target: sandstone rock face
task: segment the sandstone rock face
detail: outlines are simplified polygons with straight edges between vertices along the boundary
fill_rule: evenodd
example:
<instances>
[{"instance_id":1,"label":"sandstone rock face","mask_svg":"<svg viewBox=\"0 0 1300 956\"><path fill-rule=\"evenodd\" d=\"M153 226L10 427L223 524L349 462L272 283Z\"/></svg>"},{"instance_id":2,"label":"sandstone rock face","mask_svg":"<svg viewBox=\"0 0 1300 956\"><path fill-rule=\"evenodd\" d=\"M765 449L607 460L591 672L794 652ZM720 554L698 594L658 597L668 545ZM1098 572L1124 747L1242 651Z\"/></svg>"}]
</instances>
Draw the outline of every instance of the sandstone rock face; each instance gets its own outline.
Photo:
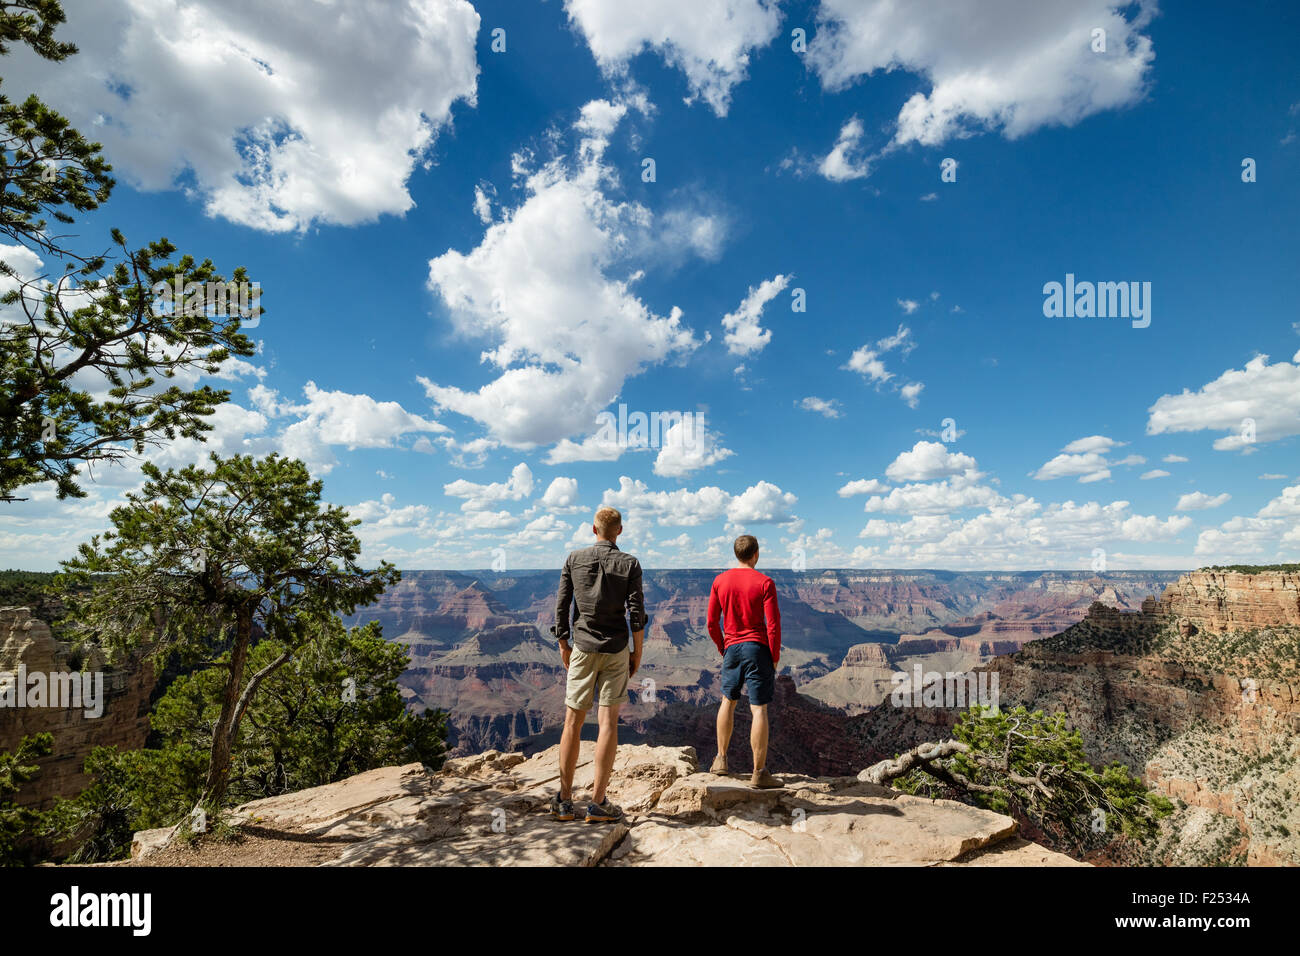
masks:
<instances>
[{"instance_id":1,"label":"sandstone rock face","mask_svg":"<svg viewBox=\"0 0 1300 956\"><path fill-rule=\"evenodd\" d=\"M849 667L859 667L888 666L890 662L887 650L887 645L872 643L855 645L846 653L842 666Z\"/></svg>"},{"instance_id":2,"label":"sandstone rock face","mask_svg":"<svg viewBox=\"0 0 1300 956\"><path fill-rule=\"evenodd\" d=\"M328 866L661 866L694 865L854 866L871 865L1084 865L1016 837L1016 826L1009 817L955 803L914 797L845 777L778 775L788 787L781 791L756 791L742 780L699 772L693 749L623 745L619 750L608 793L627 813L626 822L612 825L552 821L546 806L557 786L557 747L532 757L494 751L449 761L442 771L432 775L417 764L374 770L334 784L245 804L235 812L236 823L284 831L339 847ZM593 744L583 743L575 781L575 797L586 797L593 772ZM164 830L137 833L133 855L146 863L169 833Z\"/></svg>"},{"instance_id":3,"label":"sandstone rock face","mask_svg":"<svg viewBox=\"0 0 1300 956\"><path fill-rule=\"evenodd\" d=\"M1300 627L1300 573L1268 572L1252 574L1233 572L1201 571L1187 574L1166 591L1161 601L1165 613L1186 621L1195 627L1217 633L1272 627Z\"/></svg>"},{"instance_id":4,"label":"sandstone rock face","mask_svg":"<svg viewBox=\"0 0 1300 956\"><path fill-rule=\"evenodd\" d=\"M996 655L1016 652L1025 642L1039 636L1031 628L1038 626L1025 623L1028 630L1015 639L987 640L971 637L931 636L944 631L931 631L924 635L904 635L897 644L862 644L850 648L840 667L801 686L800 691L851 716L867 712L889 698L896 685L894 679L896 674L912 674L917 665L925 672L968 672L991 660Z\"/></svg>"},{"instance_id":5,"label":"sandstone rock face","mask_svg":"<svg viewBox=\"0 0 1300 956\"><path fill-rule=\"evenodd\" d=\"M75 795L91 782L82 771L84 761L94 746L118 746L126 750L143 747L149 728L149 700L155 681L149 664L107 669L100 654L93 651L85 661L77 661L71 647L54 639L47 623L33 617L28 607L0 607L0 671L15 673L22 664L29 673L65 673L75 670L103 672L103 713L98 717L87 717L83 709L45 708L0 708L0 750L12 750L24 736L42 732L53 733L53 753L39 762L40 774L18 794L18 802L38 808L48 807L56 797Z\"/></svg>"}]
</instances>

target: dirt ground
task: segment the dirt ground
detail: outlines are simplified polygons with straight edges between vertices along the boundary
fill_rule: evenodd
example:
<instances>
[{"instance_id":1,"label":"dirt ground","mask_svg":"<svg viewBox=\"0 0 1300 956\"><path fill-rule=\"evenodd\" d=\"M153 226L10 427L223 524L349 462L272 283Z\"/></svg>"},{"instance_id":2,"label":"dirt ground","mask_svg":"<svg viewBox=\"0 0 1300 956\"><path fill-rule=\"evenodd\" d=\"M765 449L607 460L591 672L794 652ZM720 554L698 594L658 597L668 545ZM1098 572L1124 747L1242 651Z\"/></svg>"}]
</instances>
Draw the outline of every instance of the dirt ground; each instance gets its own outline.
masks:
<instances>
[{"instance_id":1,"label":"dirt ground","mask_svg":"<svg viewBox=\"0 0 1300 956\"><path fill-rule=\"evenodd\" d=\"M230 838L207 836L190 845L178 843L138 861L124 861L115 865L138 867L265 867L271 866L302 867L316 866L337 857L348 843L290 830L280 830L250 825L241 828Z\"/></svg>"}]
</instances>

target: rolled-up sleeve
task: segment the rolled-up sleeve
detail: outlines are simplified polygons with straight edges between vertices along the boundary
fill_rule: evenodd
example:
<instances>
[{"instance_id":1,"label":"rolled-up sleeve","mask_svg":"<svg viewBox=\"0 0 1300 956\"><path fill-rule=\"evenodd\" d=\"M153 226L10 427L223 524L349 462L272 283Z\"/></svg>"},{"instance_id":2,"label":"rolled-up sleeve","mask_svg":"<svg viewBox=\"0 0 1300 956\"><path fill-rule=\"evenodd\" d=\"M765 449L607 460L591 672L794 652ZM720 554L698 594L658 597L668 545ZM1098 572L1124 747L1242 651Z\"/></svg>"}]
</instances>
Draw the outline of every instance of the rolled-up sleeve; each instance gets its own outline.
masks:
<instances>
[{"instance_id":1,"label":"rolled-up sleeve","mask_svg":"<svg viewBox=\"0 0 1300 956\"><path fill-rule=\"evenodd\" d=\"M647 620L643 590L642 571L639 562L634 560L628 577L627 609L630 627L633 632L639 632L644 630Z\"/></svg>"},{"instance_id":2,"label":"rolled-up sleeve","mask_svg":"<svg viewBox=\"0 0 1300 956\"><path fill-rule=\"evenodd\" d=\"M774 666L779 663L782 641L781 620L777 595L774 582L769 579L766 584L764 591L764 611L768 633L768 642L772 657Z\"/></svg>"},{"instance_id":3,"label":"rolled-up sleeve","mask_svg":"<svg viewBox=\"0 0 1300 956\"><path fill-rule=\"evenodd\" d=\"M557 638L557 642L568 640L570 635L570 612L573 599L573 584L569 561L567 558L562 569L555 613L555 624L552 628L552 634Z\"/></svg>"}]
</instances>

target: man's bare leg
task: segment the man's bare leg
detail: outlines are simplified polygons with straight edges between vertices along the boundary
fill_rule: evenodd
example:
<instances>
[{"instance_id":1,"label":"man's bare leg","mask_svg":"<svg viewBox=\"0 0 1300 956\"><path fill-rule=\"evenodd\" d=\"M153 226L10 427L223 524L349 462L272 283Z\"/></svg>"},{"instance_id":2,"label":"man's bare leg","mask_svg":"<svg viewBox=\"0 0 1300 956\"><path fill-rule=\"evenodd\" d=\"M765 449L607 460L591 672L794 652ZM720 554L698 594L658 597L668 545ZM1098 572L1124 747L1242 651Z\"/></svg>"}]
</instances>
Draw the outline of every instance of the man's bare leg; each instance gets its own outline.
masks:
<instances>
[{"instance_id":1,"label":"man's bare leg","mask_svg":"<svg viewBox=\"0 0 1300 956\"><path fill-rule=\"evenodd\" d=\"M750 740L753 757L753 768L755 772L765 769L768 746L769 732L768 705L751 705L752 722Z\"/></svg>"},{"instance_id":2,"label":"man's bare leg","mask_svg":"<svg viewBox=\"0 0 1300 956\"><path fill-rule=\"evenodd\" d=\"M721 701L717 717L716 728L718 751L718 755L713 764L713 772L726 772L726 757L734 727L734 715L737 701L724 697Z\"/></svg>"},{"instance_id":3,"label":"man's bare leg","mask_svg":"<svg viewBox=\"0 0 1300 956\"><path fill-rule=\"evenodd\" d=\"M597 804L601 804L605 801L606 789L611 774L618 743L618 719L620 703L611 705L600 705L598 709L598 720L599 732L595 750L593 794L592 799Z\"/></svg>"},{"instance_id":4,"label":"man's bare leg","mask_svg":"<svg viewBox=\"0 0 1300 956\"><path fill-rule=\"evenodd\" d=\"M559 759L560 767L560 799L567 801L572 800L572 785L580 749L580 741L581 731L587 712L567 708L565 723L562 734Z\"/></svg>"}]
</instances>

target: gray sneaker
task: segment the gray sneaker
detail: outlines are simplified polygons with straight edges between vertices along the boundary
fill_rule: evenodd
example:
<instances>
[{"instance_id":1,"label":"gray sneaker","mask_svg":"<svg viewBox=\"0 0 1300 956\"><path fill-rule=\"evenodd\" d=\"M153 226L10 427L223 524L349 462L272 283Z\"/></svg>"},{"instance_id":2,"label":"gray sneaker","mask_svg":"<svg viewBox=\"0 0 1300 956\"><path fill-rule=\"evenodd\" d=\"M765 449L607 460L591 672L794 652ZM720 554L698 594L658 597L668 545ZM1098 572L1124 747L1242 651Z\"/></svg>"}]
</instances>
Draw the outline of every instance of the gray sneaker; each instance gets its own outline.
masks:
<instances>
[{"instance_id":1,"label":"gray sneaker","mask_svg":"<svg viewBox=\"0 0 1300 956\"><path fill-rule=\"evenodd\" d=\"M554 795L550 805L550 811L553 818L559 821L571 821L575 819L575 814L573 804L571 800L563 800L558 792Z\"/></svg>"},{"instance_id":2,"label":"gray sneaker","mask_svg":"<svg viewBox=\"0 0 1300 956\"><path fill-rule=\"evenodd\" d=\"M587 807L585 818L587 823L606 822L620 822L623 818L623 811L606 798L602 805L590 801Z\"/></svg>"}]
</instances>

